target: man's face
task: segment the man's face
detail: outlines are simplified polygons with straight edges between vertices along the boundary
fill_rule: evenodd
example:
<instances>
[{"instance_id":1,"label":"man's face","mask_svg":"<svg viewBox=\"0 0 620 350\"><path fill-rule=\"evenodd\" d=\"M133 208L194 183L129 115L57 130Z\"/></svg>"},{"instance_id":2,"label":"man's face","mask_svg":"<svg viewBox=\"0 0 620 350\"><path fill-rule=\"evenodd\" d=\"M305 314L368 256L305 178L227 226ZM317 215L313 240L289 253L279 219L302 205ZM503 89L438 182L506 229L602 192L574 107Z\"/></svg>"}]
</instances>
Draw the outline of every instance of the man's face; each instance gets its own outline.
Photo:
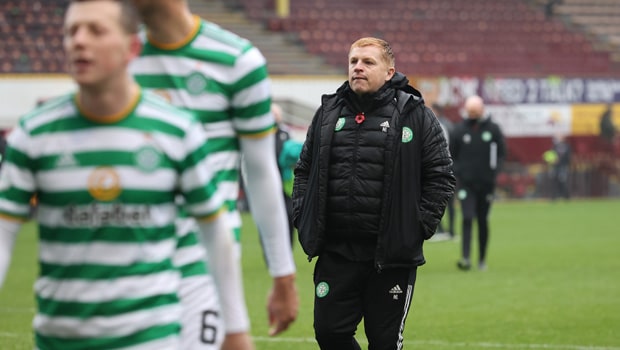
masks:
<instances>
[{"instance_id":1,"label":"man's face","mask_svg":"<svg viewBox=\"0 0 620 350\"><path fill-rule=\"evenodd\" d=\"M382 57L382 51L379 47L373 46L365 46L363 47L356 47L351 50L349 54L349 69L348 73L350 86L355 93L359 95L373 93L379 90L385 83L391 79L395 71L394 67L390 67L386 61Z\"/></svg>"},{"instance_id":2,"label":"man's face","mask_svg":"<svg viewBox=\"0 0 620 350\"><path fill-rule=\"evenodd\" d=\"M465 110L467 117L471 120L475 120L479 119L483 116L484 112L484 105L483 101L480 97L476 96L472 96L467 99L465 103Z\"/></svg>"},{"instance_id":3,"label":"man's face","mask_svg":"<svg viewBox=\"0 0 620 350\"><path fill-rule=\"evenodd\" d=\"M126 32L121 25L121 5L113 1L89 1L72 3L66 11L64 26L64 46L69 72L78 85L97 85L124 74L128 64L137 53L137 37Z\"/></svg>"}]
</instances>

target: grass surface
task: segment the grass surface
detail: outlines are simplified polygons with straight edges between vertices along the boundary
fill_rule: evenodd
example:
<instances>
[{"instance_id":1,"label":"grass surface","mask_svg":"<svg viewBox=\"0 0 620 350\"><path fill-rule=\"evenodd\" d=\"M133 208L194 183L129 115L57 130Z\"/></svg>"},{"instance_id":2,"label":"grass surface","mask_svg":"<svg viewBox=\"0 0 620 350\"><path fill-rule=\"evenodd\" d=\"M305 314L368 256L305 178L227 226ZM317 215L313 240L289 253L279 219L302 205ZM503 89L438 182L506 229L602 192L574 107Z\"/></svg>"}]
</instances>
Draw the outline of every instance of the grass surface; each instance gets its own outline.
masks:
<instances>
[{"instance_id":1,"label":"grass surface","mask_svg":"<svg viewBox=\"0 0 620 350\"><path fill-rule=\"evenodd\" d=\"M494 205L491 215L491 233L487 271L458 271L455 264L459 256L460 245L454 241L426 243L425 252L428 263L420 268L412 305L405 330L405 349L447 350L514 349L595 350L620 350L620 230L616 216L620 214L620 201L588 201L576 200L569 202L501 202ZM298 271L297 279L301 305L298 321L285 333L275 338L267 337L265 302L270 284L255 229L249 216L245 215L243 258L246 296L250 311L257 348L261 350L318 349L313 339L312 318L313 287L311 281L314 262L308 262L298 245L294 250ZM0 349L32 349L31 321L34 313L32 286L36 273L36 239L34 225L28 224L24 228L15 248L10 271L0 295ZM364 344L363 326L359 326L358 339Z\"/></svg>"}]
</instances>

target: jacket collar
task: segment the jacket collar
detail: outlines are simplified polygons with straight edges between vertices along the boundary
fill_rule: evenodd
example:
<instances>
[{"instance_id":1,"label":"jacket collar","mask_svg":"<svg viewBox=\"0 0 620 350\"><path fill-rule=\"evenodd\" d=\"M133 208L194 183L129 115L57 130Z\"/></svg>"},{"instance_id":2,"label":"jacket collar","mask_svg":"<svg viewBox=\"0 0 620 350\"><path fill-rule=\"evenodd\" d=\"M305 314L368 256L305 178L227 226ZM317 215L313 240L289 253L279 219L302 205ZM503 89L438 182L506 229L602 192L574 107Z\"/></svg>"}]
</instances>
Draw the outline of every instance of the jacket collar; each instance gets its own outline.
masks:
<instances>
[{"instance_id":1,"label":"jacket collar","mask_svg":"<svg viewBox=\"0 0 620 350\"><path fill-rule=\"evenodd\" d=\"M369 113L380 107L389 103L389 101L395 98L398 90L400 90L413 95L418 99L422 99L421 93L413 87L409 85L409 81L405 75L397 71L392 78L388 81L375 93L359 96L350 88L348 81L346 81L336 90L336 95L339 99L344 101L352 111Z\"/></svg>"}]
</instances>

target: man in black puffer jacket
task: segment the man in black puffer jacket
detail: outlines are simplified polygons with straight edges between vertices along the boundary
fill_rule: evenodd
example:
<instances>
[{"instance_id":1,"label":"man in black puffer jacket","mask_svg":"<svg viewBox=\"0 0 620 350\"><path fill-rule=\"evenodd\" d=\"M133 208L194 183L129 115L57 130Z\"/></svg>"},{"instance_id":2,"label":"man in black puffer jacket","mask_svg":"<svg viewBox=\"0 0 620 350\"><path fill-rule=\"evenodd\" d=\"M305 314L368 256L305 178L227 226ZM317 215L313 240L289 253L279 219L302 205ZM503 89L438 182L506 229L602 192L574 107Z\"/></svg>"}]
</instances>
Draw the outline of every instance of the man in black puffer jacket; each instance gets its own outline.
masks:
<instances>
[{"instance_id":1,"label":"man in black puffer jacket","mask_svg":"<svg viewBox=\"0 0 620 350\"><path fill-rule=\"evenodd\" d=\"M302 247L310 259L318 256L314 274L315 292L314 325L316 338L321 349L360 349L353 336L363 317L370 349L401 349L403 339L402 334L412 295L418 266L425 263L422 247L424 240L432 236L454 191L455 179L452 170L452 162L442 128L431 110L425 106L420 93L409 85L406 77L395 71L393 54L389 44L381 39L363 38L352 44L349 54L349 79L333 94L324 96L311 124L296 168L293 192L293 215Z\"/></svg>"},{"instance_id":2,"label":"man in black puffer jacket","mask_svg":"<svg viewBox=\"0 0 620 350\"><path fill-rule=\"evenodd\" d=\"M454 161L454 168L458 183L458 188L457 196L460 201L462 216L462 235L461 258L457 263L458 268L466 271L471 268L470 258L473 220L477 220L478 233L479 255L478 266L479 270L487 270L486 257L489 234L488 218L494 197L497 176L502 166L506 153L505 139L499 125L492 121L490 115L485 113L484 102L480 96L475 95L467 98L464 107L467 118L457 124L450 138L450 148Z\"/></svg>"}]
</instances>

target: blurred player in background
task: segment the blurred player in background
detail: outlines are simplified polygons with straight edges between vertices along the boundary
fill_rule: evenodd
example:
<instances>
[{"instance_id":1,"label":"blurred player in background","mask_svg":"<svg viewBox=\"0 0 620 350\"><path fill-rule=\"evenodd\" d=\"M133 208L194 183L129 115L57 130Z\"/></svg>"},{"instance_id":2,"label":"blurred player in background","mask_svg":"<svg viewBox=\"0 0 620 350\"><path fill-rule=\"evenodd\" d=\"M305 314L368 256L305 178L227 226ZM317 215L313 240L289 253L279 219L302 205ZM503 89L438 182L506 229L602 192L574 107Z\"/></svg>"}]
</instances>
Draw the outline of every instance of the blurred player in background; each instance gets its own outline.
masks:
<instances>
[{"instance_id":1,"label":"blurred player in background","mask_svg":"<svg viewBox=\"0 0 620 350\"><path fill-rule=\"evenodd\" d=\"M450 150L454 163L454 170L457 180L457 196L461 203L462 217L462 241L461 258L457 263L458 268L462 270L469 270L471 266L470 257L473 219L477 219L478 231L479 255L478 266L479 270L487 270L486 257L489 235L488 217L494 197L497 176L501 168L506 152L504 137L498 125L492 121L490 115L485 114L484 103L480 96L469 96L464 105L466 118L456 126L449 142Z\"/></svg>"},{"instance_id":2,"label":"blurred player in background","mask_svg":"<svg viewBox=\"0 0 620 350\"><path fill-rule=\"evenodd\" d=\"M225 217L218 214L224 202L214 191L214 168L205 165L212 163L204 130L192 115L163 102L160 98L142 90L127 71L128 63L140 53L141 45L138 35L138 16L128 0L76 1L69 3L64 22L64 46L70 74L78 86L78 92L47 101L21 119L9 138L6 159L0 175L0 282L4 279L16 234L22 221L28 218L30 198L36 194L39 202L36 220L39 226L39 275L35 287L38 308L34 321L36 348L44 349L189 349L180 343L182 308L179 301L180 276L175 253L183 239L177 238L178 210L176 196L183 195L188 214L199 219L202 232L227 236L232 234ZM202 335L217 349L223 336L213 333L209 327ZM203 257L196 260L196 275L206 270ZM203 320L211 322L211 316L219 312L217 302ZM212 248L232 255L232 240L230 245ZM216 298L216 293L206 296Z\"/></svg>"},{"instance_id":3,"label":"blurred player in background","mask_svg":"<svg viewBox=\"0 0 620 350\"><path fill-rule=\"evenodd\" d=\"M270 111L271 93L265 59L258 49L246 40L192 14L185 0L133 0L146 26L143 39L144 47L140 58L133 63L132 70L139 84L148 89L157 91L173 104L190 111L202 121L210 140L211 149L216 153L218 171L215 178L218 188L227 189L224 195L228 210L226 216L240 237L241 219L237 209L240 169L243 163L245 175L245 187L253 217L261 233L270 273L273 278L273 286L268 302L269 321L271 325L270 335L275 335L287 329L297 316L298 298L295 283L295 268L288 236L286 213L282 197L272 195L282 191L274 150L274 118ZM218 284L224 313L227 335L224 348L238 350L253 348L249 333L250 326L242 286L240 260L236 266L236 273L224 273L214 263L213 273Z\"/></svg>"}]
</instances>

